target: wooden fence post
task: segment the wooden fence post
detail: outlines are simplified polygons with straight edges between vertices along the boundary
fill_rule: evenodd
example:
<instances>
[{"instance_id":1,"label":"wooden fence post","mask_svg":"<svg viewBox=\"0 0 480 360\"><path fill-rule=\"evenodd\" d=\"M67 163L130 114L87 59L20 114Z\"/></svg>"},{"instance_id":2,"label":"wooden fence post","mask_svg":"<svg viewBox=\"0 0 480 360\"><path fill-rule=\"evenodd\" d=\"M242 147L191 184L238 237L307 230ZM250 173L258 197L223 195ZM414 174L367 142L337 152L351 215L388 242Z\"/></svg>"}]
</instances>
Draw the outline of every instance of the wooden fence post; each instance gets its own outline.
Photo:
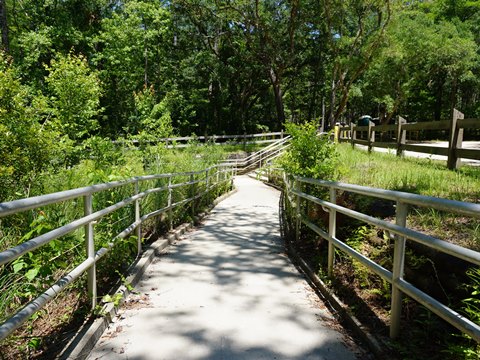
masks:
<instances>
[{"instance_id":1,"label":"wooden fence post","mask_svg":"<svg viewBox=\"0 0 480 360\"><path fill-rule=\"evenodd\" d=\"M354 123L350 123L350 135L351 145L353 149L355 146L356 134L356 130L354 130L355 125Z\"/></svg>"},{"instance_id":2,"label":"wooden fence post","mask_svg":"<svg viewBox=\"0 0 480 360\"><path fill-rule=\"evenodd\" d=\"M371 121L369 121L368 126L367 141L368 139L368 151L370 154L373 148L373 144L375 141L375 132L374 128L375 124Z\"/></svg>"},{"instance_id":3,"label":"wooden fence post","mask_svg":"<svg viewBox=\"0 0 480 360\"><path fill-rule=\"evenodd\" d=\"M450 169L457 169L460 165L461 159L457 157L456 149L461 149L462 145L463 137L463 128L458 128L457 123L458 119L464 119L464 114L454 108L450 130L449 142L448 153L447 167Z\"/></svg>"},{"instance_id":4,"label":"wooden fence post","mask_svg":"<svg viewBox=\"0 0 480 360\"><path fill-rule=\"evenodd\" d=\"M397 156L399 156L399 157L403 155L403 147L406 143L406 131L402 129L402 125L407 123L406 119L400 116L398 116L397 129Z\"/></svg>"}]
</instances>

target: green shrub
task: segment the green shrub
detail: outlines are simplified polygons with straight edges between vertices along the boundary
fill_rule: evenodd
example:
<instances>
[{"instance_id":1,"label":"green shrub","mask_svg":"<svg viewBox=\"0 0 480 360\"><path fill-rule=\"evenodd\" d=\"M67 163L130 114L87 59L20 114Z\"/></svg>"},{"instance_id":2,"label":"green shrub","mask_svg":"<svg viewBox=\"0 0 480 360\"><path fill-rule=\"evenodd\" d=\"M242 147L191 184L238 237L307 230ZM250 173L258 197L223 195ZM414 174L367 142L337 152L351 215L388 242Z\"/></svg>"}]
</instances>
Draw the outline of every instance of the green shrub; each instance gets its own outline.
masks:
<instances>
[{"instance_id":1,"label":"green shrub","mask_svg":"<svg viewBox=\"0 0 480 360\"><path fill-rule=\"evenodd\" d=\"M330 139L329 134L318 134L315 122L310 122L300 125L289 123L285 125L287 131L292 137L290 146L280 160L280 164L287 173L301 176L326 180L333 180L335 177L335 171L337 160L336 146Z\"/></svg>"}]
</instances>

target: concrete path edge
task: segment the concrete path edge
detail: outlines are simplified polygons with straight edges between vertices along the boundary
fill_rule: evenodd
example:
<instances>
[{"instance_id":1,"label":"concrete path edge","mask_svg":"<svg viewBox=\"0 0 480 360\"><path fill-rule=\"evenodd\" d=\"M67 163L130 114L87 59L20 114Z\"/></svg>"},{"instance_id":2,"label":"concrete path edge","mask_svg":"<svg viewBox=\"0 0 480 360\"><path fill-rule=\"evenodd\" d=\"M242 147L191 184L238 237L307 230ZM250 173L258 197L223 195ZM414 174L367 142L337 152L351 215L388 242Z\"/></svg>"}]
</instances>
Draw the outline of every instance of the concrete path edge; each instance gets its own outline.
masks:
<instances>
[{"instance_id":1,"label":"concrete path edge","mask_svg":"<svg viewBox=\"0 0 480 360\"><path fill-rule=\"evenodd\" d=\"M352 331L367 345L377 359L383 359L388 358L385 350L385 346L382 341L369 332L353 314L349 311L347 306L332 292L320 278L301 257L288 243L287 239L284 238L286 251L293 262L306 277L310 284L323 300L327 301L329 306L335 310L339 315L341 319L348 327ZM263 182L267 185L271 186L282 192L284 190L275 184L270 183L267 178L259 178L249 175L250 177L255 178Z\"/></svg>"},{"instance_id":2,"label":"concrete path edge","mask_svg":"<svg viewBox=\"0 0 480 360\"><path fill-rule=\"evenodd\" d=\"M101 312L105 315L93 321L86 320L67 345L56 358L63 360L83 360L88 356L98 340L117 314L119 309L130 292L125 285L120 285L114 293L122 295L120 302L116 305L113 303L106 303ZM235 193L238 189L234 189L229 192L215 199L205 212L200 213L194 218L194 222L184 223L165 236L157 240L148 246L139 259L134 262L128 271L130 275L126 277L125 282L134 286L138 283L144 273L153 260L155 256L159 254L176 240L183 234L194 226L194 223L199 223L217 204Z\"/></svg>"},{"instance_id":3,"label":"concrete path edge","mask_svg":"<svg viewBox=\"0 0 480 360\"><path fill-rule=\"evenodd\" d=\"M349 310L347 306L333 293L328 288L320 278L298 254L292 247L287 246L287 251L290 257L301 270L308 279L311 286L325 298L330 306L339 314L340 318L368 347L377 359L383 359L388 358L381 341L371 334Z\"/></svg>"}]
</instances>

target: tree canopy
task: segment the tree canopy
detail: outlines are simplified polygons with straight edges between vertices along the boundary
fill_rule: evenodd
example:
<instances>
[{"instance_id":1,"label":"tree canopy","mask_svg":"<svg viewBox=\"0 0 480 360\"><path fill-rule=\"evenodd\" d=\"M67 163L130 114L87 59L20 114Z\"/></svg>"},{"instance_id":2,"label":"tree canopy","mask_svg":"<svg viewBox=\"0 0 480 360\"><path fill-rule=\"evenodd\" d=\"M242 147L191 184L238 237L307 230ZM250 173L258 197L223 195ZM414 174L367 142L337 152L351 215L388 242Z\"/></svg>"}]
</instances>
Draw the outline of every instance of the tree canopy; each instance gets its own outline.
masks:
<instances>
[{"instance_id":1,"label":"tree canopy","mask_svg":"<svg viewBox=\"0 0 480 360\"><path fill-rule=\"evenodd\" d=\"M69 164L83 156L74 150L90 137L151 139L173 135L237 134L281 130L287 122L327 124L355 119L367 113L387 124L399 114L412 122L449 118L453 108L459 108L467 117L480 118L480 58L480 1L452 0L409 1L393 0L257 0L253 1L159 0L63 0L0 0L2 79L1 115L3 127L23 120L22 124L0 134L5 159L16 157L13 143L6 139L12 133L18 139L42 131L47 142L54 137L70 149L62 161L45 156L44 164ZM0 168L4 174L9 171L8 160L1 160Z\"/></svg>"}]
</instances>

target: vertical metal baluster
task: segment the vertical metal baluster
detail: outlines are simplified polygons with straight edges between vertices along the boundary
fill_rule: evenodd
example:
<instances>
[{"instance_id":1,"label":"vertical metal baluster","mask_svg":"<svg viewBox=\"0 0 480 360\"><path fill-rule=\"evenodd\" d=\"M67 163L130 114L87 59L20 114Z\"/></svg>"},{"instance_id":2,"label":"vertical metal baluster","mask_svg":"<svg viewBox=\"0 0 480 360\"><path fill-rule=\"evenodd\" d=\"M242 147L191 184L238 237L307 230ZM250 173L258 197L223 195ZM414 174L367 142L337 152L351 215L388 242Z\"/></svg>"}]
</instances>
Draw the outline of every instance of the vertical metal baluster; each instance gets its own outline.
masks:
<instances>
[{"instance_id":1,"label":"vertical metal baluster","mask_svg":"<svg viewBox=\"0 0 480 360\"><path fill-rule=\"evenodd\" d=\"M206 174L205 176L206 188L205 192L206 196L206 204L209 205L209 169L207 169L205 170Z\"/></svg>"},{"instance_id":2,"label":"vertical metal baluster","mask_svg":"<svg viewBox=\"0 0 480 360\"><path fill-rule=\"evenodd\" d=\"M301 222L301 213L300 208L301 204L300 197L301 196L297 195L296 204L296 244L298 244L300 240ZM295 189L298 193L299 192L301 191L301 187L299 179L295 179L295 185L294 183Z\"/></svg>"},{"instance_id":3,"label":"vertical metal baluster","mask_svg":"<svg viewBox=\"0 0 480 360\"><path fill-rule=\"evenodd\" d=\"M328 249L328 276L332 276L333 272L333 268L335 259L335 248L333 242L329 240ZM329 236L333 238L336 236L336 211L333 209L329 209ZM336 205L336 192L333 186L330 190L330 202Z\"/></svg>"},{"instance_id":4,"label":"vertical metal baluster","mask_svg":"<svg viewBox=\"0 0 480 360\"><path fill-rule=\"evenodd\" d=\"M142 228L140 223L139 222L136 228L137 244L137 256L141 256L140 255L142 251ZM135 200L135 222L141 221L140 220L141 216L140 215L140 199L136 199L138 200ZM136 196L139 192L139 182L137 179L135 182L135 194Z\"/></svg>"},{"instance_id":5,"label":"vertical metal baluster","mask_svg":"<svg viewBox=\"0 0 480 360\"><path fill-rule=\"evenodd\" d=\"M400 330L400 325L402 305L402 294L396 285L396 281L403 278L404 270L405 248L406 238L396 235L395 240L393 266L392 290L391 297L392 297L391 304L391 314L390 337L394 338L398 337ZM397 200L396 213L396 224L405 228L406 224L408 211L408 205Z\"/></svg>"},{"instance_id":6,"label":"vertical metal baluster","mask_svg":"<svg viewBox=\"0 0 480 360\"><path fill-rule=\"evenodd\" d=\"M192 200L191 201L191 210L192 222L195 216L195 203L196 199L195 198L196 194L195 193L194 174L190 174L190 180L191 184L190 191Z\"/></svg>"},{"instance_id":7,"label":"vertical metal baluster","mask_svg":"<svg viewBox=\"0 0 480 360\"><path fill-rule=\"evenodd\" d=\"M169 230L172 230L173 228L173 214L171 206L172 206L172 187L171 189L172 183L172 177L171 174L168 178L168 214Z\"/></svg>"},{"instance_id":8,"label":"vertical metal baluster","mask_svg":"<svg viewBox=\"0 0 480 360\"><path fill-rule=\"evenodd\" d=\"M92 306L92 310L96 307L97 303L97 297L96 274L96 265L94 262L91 267L87 271L87 278L88 294L91 300ZM84 227L85 231L85 241L87 257L90 259L95 259L94 231L94 226L93 222L90 222ZM93 209L92 198L92 194L84 195L84 215L87 216L93 213Z\"/></svg>"}]
</instances>

